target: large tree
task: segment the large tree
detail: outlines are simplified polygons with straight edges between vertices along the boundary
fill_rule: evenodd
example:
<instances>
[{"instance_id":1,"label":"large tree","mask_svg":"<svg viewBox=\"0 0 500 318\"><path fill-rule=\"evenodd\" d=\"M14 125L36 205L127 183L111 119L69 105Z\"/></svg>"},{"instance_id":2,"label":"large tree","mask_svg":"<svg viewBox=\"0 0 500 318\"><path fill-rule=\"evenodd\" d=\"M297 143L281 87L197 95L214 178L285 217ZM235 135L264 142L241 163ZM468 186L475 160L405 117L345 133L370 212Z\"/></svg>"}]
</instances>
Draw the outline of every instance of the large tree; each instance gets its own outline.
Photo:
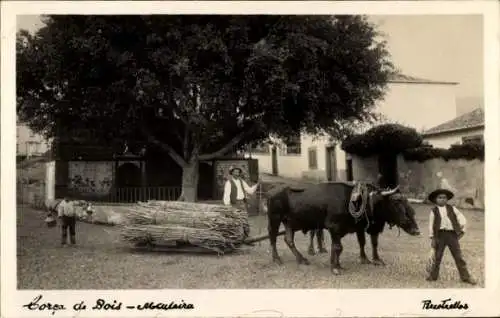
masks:
<instances>
[{"instance_id":1,"label":"large tree","mask_svg":"<svg viewBox=\"0 0 500 318\"><path fill-rule=\"evenodd\" d=\"M44 16L45 26L32 35L24 31L17 35L17 80L18 114L31 128L50 137L60 136L61 132L84 127L93 131L93 140L105 143L139 139L159 147L171 156L183 169L182 198L191 201L196 199L199 161L213 159L226 154L243 145L264 139L270 135L283 136L300 131L313 134L326 133L339 138L345 135L356 121L372 120L374 103L383 96L387 82L393 70L384 41L379 41L376 27L363 16L240 16L207 15L189 16L67 16Z\"/></svg>"}]
</instances>

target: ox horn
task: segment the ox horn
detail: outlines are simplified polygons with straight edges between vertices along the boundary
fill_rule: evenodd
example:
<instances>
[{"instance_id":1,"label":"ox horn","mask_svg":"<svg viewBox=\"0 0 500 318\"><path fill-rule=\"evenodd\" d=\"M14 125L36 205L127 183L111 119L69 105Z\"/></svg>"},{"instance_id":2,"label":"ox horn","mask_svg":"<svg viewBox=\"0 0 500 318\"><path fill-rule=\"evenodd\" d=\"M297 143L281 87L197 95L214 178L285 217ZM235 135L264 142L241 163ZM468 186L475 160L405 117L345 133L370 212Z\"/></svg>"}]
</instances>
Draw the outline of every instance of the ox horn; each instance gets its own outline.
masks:
<instances>
[{"instance_id":1,"label":"ox horn","mask_svg":"<svg viewBox=\"0 0 500 318\"><path fill-rule=\"evenodd\" d=\"M392 195L393 194L399 189L399 185L397 186L393 189L385 191L381 191L381 195L384 196Z\"/></svg>"}]
</instances>

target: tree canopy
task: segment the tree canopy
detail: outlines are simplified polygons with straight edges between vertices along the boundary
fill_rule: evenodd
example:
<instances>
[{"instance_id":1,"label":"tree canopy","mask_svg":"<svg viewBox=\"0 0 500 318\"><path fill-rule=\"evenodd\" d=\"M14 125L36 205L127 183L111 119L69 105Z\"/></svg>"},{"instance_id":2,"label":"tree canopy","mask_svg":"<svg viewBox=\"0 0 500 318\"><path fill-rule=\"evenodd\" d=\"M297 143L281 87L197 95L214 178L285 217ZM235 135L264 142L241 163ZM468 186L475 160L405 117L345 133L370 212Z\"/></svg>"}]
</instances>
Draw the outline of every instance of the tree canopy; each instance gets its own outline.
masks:
<instances>
[{"instance_id":1,"label":"tree canopy","mask_svg":"<svg viewBox=\"0 0 500 318\"><path fill-rule=\"evenodd\" d=\"M167 152L183 169L194 166L199 160L209 160L226 154L237 147L266 138L271 134L286 136L291 132L324 133L339 137L349 134L354 122L372 120L374 103L382 97L393 68L384 41L377 41L378 31L364 16L227 16L223 15L71 16L54 15L44 17L45 26L32 35L25 31L19 32L17 40L17 80L18 116L33 129L50 137L60 136L71 130L82 128L93 130L93 140L109 144L133 139L156 145Z\"/></svg>"}]
</instances>

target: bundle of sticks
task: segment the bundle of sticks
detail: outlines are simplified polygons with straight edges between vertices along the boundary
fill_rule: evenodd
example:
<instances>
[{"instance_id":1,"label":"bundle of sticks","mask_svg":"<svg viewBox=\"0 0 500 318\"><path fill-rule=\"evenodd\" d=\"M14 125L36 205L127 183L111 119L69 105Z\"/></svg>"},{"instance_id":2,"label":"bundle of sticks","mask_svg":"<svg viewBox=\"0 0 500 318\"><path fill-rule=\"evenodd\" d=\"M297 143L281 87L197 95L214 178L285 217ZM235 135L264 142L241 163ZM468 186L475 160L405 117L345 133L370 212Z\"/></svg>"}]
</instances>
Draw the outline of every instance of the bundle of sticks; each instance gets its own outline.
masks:
<instances>
[{"instance_id":1,"label":"bundle of sticks","mask_svg":"<svg viewBox=\"0 0 500 318\"><path fill-rule=\"evenodd\" d=\"M219 205L170 201L150 201L146 202L140 202L132 207L128 207L126 213L127 222L122 231L121 236L123 240L138 245L164 246L179 245L191 245L222 253L236 249L249 236L249 227L247 214L243 211L231 207Z\"/></svg>"}]
</instances>

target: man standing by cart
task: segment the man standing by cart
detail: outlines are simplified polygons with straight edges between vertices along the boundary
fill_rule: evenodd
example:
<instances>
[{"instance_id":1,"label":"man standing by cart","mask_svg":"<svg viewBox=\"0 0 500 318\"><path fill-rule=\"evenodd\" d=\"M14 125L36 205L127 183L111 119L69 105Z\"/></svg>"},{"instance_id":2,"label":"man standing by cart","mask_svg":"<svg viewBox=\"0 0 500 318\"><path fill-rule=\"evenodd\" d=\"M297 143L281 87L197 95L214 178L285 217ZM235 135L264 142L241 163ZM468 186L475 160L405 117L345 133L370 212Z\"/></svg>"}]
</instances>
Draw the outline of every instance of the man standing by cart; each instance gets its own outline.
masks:
<instances>
[{"instance_id":1,"label":"man standing by cart","mask_svg":"<svg viewBox=\"0 0 500 318\"><path fill-rule=\"evenodd\" d=\"M242 170L237 167L231 167L229 170L230 177L228 179L225 183L223 197L223 201L224 205L230 205L247 213L248 213L247 199L247 195L253 195L260 184L258 183L250 187L246 182L246 181L241 178ZM249 229L245 229L246 235L248 235Z\"/></svg>"},{"instance_id":2,"label":"man standing by cart","mask_svg":"<svg viewBox=\"0 0 500 318\"><path fill-rule=\"evenodd\" d=\"M229 172L230 176L226 182L224 187L223 200L224 205L231 205L239 209L247 211L247 195L251 195L254 194L259 184L259 182L250 187L245 180L241 179L242 170L237 167L230 167Z\"/></svg>"}]
</instances>

